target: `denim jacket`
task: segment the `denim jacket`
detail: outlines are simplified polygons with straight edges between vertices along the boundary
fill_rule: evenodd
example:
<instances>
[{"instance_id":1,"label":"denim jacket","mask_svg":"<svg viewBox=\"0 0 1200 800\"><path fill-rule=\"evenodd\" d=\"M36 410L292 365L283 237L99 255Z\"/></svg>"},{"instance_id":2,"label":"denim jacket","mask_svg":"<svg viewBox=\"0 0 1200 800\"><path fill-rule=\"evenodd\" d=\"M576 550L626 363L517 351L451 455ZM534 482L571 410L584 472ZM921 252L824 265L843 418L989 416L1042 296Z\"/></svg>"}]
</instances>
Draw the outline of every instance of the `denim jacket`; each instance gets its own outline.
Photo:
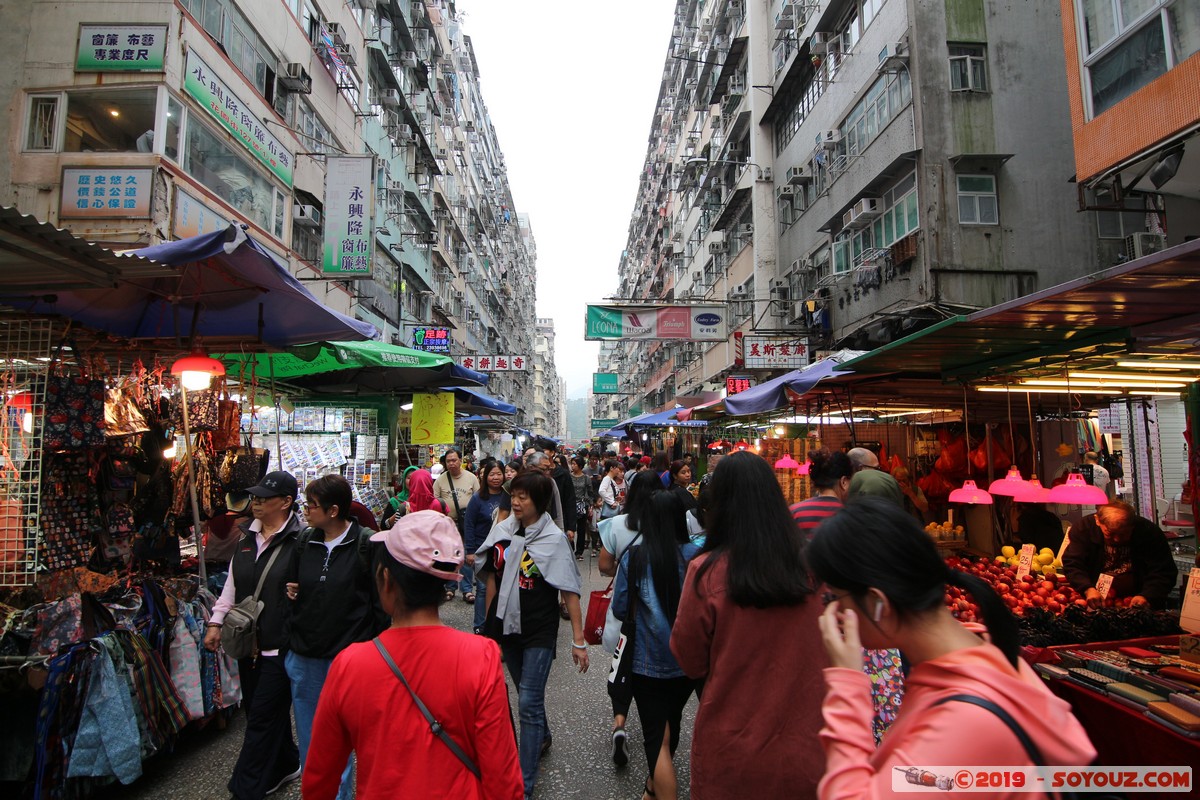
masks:
<instances>
[{"instance_id":1,"label":"denim jacket","mask_svg":"<svg viewBox=\"0 0 1200 800\"><path fill-rule=\"evenodd\" d=\"M633 659L632 669L635 674L656 678L672 678L685 676L670 650L671 626L654 590L652 573L648 567L646 573L639 582L635 624ZM611 607L615 617L623 620L628 611L630 598L629 573L631 553L636 551L638 547L630 547L621 559L615 582ZM682 585L688 562L700 552L700 547L691 543L680 546L679 579Z\"/></svg>"}]
</instances>

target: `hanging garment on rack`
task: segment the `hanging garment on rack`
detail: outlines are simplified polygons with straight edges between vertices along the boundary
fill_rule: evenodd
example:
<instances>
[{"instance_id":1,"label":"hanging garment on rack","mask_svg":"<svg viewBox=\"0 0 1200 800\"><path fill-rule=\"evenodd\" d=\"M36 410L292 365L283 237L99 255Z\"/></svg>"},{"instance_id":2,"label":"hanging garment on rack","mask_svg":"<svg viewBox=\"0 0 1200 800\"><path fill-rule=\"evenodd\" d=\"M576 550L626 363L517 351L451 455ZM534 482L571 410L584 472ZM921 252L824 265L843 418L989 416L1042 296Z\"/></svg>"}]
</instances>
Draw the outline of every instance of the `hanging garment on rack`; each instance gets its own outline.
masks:
<instances>
[{"instance_id":1,"label":"hanging garment on rack","mask_svg":"<svg viewBox=\"0 0 1200 800\"><path fill-rule=\"evenodd\" d=\"M50 457L49 465L44 476L40 509L42 532L40 547L40 563L51 572L87 565L94 543L103 529L103 523L92 461L86 453L59 453Z\"/></svg>"},{"instance_id":2,"label":"hanging garment on rack","mask_svg":"<svg viewBox=\"0 0 1200 800\"><path fill-rule=\"evenodd\" d=\"M159 656L140 635L126 631L116 631L110 634L121 643L137 703L146 722L143 740L143 754L148 755L158 752L187 724L187 713Z\"/></svg>"},{"instance_id":3,"label":"hanging garment on rack","mask_svg":"<svg viewBox=\"0 0 1200 800\"><path fill-rule=\"evenodd\" d=\"M67 777L114 777L126 786L141 776L140 735L134 715L128 684L118 677L110 654L105 650L92 660L89 690L86 697L70 754Z\"/></svg>"},{"instance_id":4,"label":"hanging garment on rack","mask_svg":"<svg viewBox=\"0 0 1200 800\"><path fill-rule=\"evenodd\" d=\"M34 800L64 800L68 797L66 779L66 754L70 752L83 708L82 704L90 678L90 662L99 652L85 643L73 646L49 662L47 680L42 692L36 732L36 756L33 795Z\"/></svg>"},{"instance_id":5,"label":"hanging garment on rack","mask_svg":"<svg viewBox=\"0 0 1200 800\"><path fill-rule=\"evenodd\" d=\"M169 650L170 658L170 675L172 683L183 704L190 720L201 719L205 714L203 695L199 652L202 638L199 634L199 629L187 605L179 604L179 614L176 618Z\"/></svg>"}]
</instances>

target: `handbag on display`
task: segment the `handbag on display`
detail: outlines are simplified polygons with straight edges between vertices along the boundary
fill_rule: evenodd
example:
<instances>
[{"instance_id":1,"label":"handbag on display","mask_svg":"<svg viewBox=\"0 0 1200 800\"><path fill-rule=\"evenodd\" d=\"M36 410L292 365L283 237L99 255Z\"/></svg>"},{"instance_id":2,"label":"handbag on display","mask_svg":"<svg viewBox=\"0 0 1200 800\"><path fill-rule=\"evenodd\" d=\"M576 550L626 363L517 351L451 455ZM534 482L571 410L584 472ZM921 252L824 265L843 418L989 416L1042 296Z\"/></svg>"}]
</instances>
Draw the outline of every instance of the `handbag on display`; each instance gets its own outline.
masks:
<instances>
[{"instance_id":1,"label":"handbag on display","mask_svg":"<svg viewBox=\"0 0 1200 800\"><path fill-rule=\"evenodd\" d=\"M222 391L223 397L217 401L218 418L216 427L212 434L212 446L215 451L222 451L239 447L241 443L241 405L239 401L230 399L227 387Z\"/></svg>"},{"instance_id":2,"label":"handbag on display","mask_svg":"<svg viewBox=\"0 0 1200 800\"><path fill-rule=\"evenodd\" d=\"M49 374L46 379L43 432L42 439L43 448L48 451L71 450L102 446L105 441L105 403L106 391L104 379L88 377L84 374L80 364L80 373L69 375L55 373ZM54 362L60 367L61 344L57 354Z\"/></svg>"},{"instance_id":3,"label":"handbag on display","mask_svg":"<svg viewBox=\"0 0 1200 800\"><path fill-rule=\"evenodd\" d=\"M204 390L187 392L188 423L191 433L213 431L218 428L219 414L219 390L209 388ZM172 421L178 430L183 430L182 403L177 400L174 404Z\"/></svg>"},{"instance_id":4,"label":"handbag on display","mask_svg":"<svg viewBox=\"0 0 1200 800\"><path fill-rule=\"evenodd\" d=\"M132 383L124 381L107 390L104 405L104 414L105 424L104 433L106 437L119 437L145 433L150 429L145 416L135 400Z\"/></svg>"},{"instance_id":5,"label":"handbag on display","mask_svg":"<svg viewBox=\"0 0 1200 800\"><path fill-rule=\"evenodd\" d=\"M257 654L257 620L265 605L259 598L266 579L283 546L276 546L260 576L253 594L236 603L228 612L221 627L221 645L227 655L235 659L247 658Z\"/></svg>"},{"instance_id":6,"label":"handbag on display","mask_svg":"<svg viewBox=\"0 0 1200 800\"><path fill-rule=\"evenodd\" d=\"M218 478L225 492L240 492L256 485L268 471L270 452L263 448L239 447L225 453L218 469Z\"/></svg>"},{"instance_id":7,"label":"handbag on display","mask_svg":"<svg viewBox=\"0 0 1200 800\"><path fill-rule=\"evenodd\" d=\"M153 523L145 523L133 537L131 551L131 562L138 564L153 562L178 567L181 562L179 539L175 532L163 524Z\"/></svg>"}]
</instances>

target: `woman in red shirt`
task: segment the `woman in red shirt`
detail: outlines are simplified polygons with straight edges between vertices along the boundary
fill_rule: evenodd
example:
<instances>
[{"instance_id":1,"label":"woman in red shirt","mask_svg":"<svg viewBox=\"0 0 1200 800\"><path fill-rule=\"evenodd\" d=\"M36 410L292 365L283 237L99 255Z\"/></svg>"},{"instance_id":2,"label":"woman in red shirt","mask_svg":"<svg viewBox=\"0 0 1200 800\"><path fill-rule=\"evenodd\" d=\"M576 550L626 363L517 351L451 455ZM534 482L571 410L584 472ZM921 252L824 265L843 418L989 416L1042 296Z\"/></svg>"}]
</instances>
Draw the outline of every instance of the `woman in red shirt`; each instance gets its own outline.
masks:
<instances>
[{"instance_id":1,"label":"woman in red shirt","mask_svg":"<svg viewBox=\"0 0 1200 800\"><path fill-rule=\"evenodd\" d=\"M446 515L430 510L410 512L389 530L373 535L370 541L384 544L375 553L375 574L381 605L392 616L392 626L373 641L350 645L334 659L320 697L301 789L306 800L331 800L335 796L350 751L357 753L357 800L405 797L451 797L463 800L520 800L523 786L498 646L491 640L445 627L438 616L445 581L456 579L464 558L462 541L455 525ZM478 770L478 777L444 740L432 735L429 723L414 701L415 693L447 734ZM398 679L375 644L382 646L406 678L412 692Z\"/></svg>"}]
</instances>

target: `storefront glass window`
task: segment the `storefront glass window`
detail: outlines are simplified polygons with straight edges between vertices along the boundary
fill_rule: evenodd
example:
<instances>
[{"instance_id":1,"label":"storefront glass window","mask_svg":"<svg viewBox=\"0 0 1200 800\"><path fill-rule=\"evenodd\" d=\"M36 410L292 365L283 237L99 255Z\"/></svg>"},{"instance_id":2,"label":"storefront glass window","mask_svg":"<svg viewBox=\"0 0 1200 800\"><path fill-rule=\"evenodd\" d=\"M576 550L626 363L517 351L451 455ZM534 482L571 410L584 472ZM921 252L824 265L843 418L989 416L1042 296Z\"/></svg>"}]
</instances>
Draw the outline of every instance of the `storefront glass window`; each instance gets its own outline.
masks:
<instances>
[{"instance_id":1,"label":"storefront glass window","mask_svg":"<svg viewBox=\"0 0 1200 800\"><path fill-rule=\"evenodd\" d=\"M278 231L277 236L282 234L282 221L278 219L275 204L283 201L272 183L192 115L187 128L183 167L194 177L241 213L267 231Z\"/></svg>"},{"instance_id":2,"label":"storefront glass window","mask_svg":"<svg viewBox=\"0 0 1200 800\"><path fill-rule=\"evenodd\" d=\"M153 87L131 89L67 92L67 116L63 150L67 152L152 152L155 124L157 90Z\"/></svg>"},{"instance_id":3,"label":"storefront glass window","mask_svg":"<svg viewBox=\"0 0 1200 800\"><path fill-rule=\"evenodd\" d=\"M167 105L166 133L165 137L164 152L167 157L179 161L179 139L182 123L183 110L181 104L173 97L168 94Z\"/></svg>"}]
</instances>

